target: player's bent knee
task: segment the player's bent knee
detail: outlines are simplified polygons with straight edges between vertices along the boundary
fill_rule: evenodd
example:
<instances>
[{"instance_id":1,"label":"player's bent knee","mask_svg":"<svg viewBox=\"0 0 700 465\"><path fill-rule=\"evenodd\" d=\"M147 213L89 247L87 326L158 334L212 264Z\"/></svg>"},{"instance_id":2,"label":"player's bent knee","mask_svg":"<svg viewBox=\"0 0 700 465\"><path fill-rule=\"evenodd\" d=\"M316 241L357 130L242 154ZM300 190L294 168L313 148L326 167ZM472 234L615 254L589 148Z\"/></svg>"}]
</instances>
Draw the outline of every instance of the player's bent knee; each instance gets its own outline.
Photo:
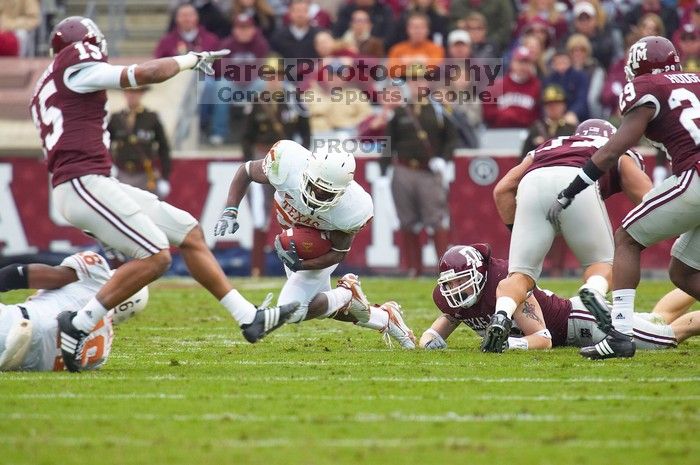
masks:
<instances>
[{"instance_id":1,"label":"player's bent knee","mask_svg":"<svg viewBox=\"0 0 700 465\"><path fill-rule=\"evenodd\" d=\"M184 248L202 246L202 245L206 246L203 230L198 222L187 234L182 242L179 247Z\"/></svg>"},{"instance_id":2,"label":"player's bent knee","mask_svg":"<svg viewBox=\"0 0 700 465\"><path fill-rule=\"evenodd\" d=\"M154 274L157 274L159 276L165 273L170 267L172 262L172 258L170 253L168 249L164 249L159 252L153 255L147 259L153 268Z\"/></svg>"},{"instance_id":3,"label":"player's bent knee","mask_svg":"<svg viewBox=\"0 0 700 465\"><path fill-rule=\"evenodd\" d=\"M615 247L626 246L635 246L643 250L644 246L638 243L624 228L621 227L616 230L614 237Z\"/></svg>"},{"instance_id":4,"label":"player's bent knee","mask_svg":"<svg viewBox=\"0 0 700 465\"><path fill-rule=\"evenodd\" d=\"M677 259L672 257L671 263L669 269L669 277L674 285L680 289L686 292L690 293L688 289L688 276L693 273L691 269Z\"/></svg>"}]
</instances>

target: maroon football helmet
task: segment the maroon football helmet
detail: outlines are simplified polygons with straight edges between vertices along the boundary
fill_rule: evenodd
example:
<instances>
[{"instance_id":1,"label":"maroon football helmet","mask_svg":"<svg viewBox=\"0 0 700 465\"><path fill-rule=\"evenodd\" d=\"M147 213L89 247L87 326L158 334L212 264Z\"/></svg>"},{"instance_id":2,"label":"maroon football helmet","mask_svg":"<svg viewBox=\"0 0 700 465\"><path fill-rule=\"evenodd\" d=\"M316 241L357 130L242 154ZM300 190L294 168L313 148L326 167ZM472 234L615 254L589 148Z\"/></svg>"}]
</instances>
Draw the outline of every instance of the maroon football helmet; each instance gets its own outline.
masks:
<instances>
[{"instance_id":1,"label":"maroon football helmet","mask_svg":"<svg viewBox=\"0 0 700 465\"><path fill-rule=\"evenodd\" d=\"M97 26L91 19L78 16L72 16L64 19L55 26L52 32L50 41L52 57L68 46L76 42L87 42L97 46L105 56L107 53L107 45L105 37Z\"/></svg>"},{"instance_id":2,"label":"maroon football helmet","mask_svg":"<svg viewBox=\"0 0 700 465\"><path fill-rule=\"evenodd\" d=\"M488 262L490 255L490 246L486 244L474 244L469 246L460 245L452 247L442 256L439 265L440 274L438 280L439 290L451 308L467 308L472 306L477 302L486 283Z\"/></svg>"},{"instance_id":3,"label":"maroon football helmet","mask_svg":"<svg viewBox=\"0 0 700 465\"><path fill-rule=\"evenodd\" d=\"M608 138L616 132L615 126L605 120L599 119L588 119L578 125L575 131L574 135L581 136L585 136L604 137Z\"/></svg>"},{"instance_id":4,"label":"maroon football helmet","mask_svg":"<svg viewBox=\"0 0 700 465\"><path fill-rule=\"evenodd\" d=\"M656 74L661 72L678 71L682 70L679 56L674 46L668 39L658 36L649 36L641 39L631 46L628 52L627 63L625 67L625 73L628 81L631 81L634 77L646 74Z\"/></svg>"}]
</instances>

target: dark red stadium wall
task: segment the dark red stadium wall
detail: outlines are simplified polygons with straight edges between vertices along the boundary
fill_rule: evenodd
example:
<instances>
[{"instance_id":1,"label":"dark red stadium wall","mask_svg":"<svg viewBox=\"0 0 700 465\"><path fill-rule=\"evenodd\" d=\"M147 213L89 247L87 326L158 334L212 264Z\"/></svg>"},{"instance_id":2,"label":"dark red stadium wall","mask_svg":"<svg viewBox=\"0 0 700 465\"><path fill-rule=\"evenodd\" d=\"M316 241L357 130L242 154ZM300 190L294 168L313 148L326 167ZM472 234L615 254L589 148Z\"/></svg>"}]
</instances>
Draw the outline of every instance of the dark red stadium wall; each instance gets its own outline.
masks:
<instances>
[{"instance_id":1,"label":"dark red stadium wall","mask_svg":"<svg viewBox=\"0 0 700 465\"><path fill-rule=\"evenodd\" d=\"M496 256L507 257L509 242L509 233L498 217L492 199L493 179L499 178L520 160L516 157L480 158L457 157L455 163L455 176L451 185L450 200L452 215L451 231L453 243L490 242ZM1 158L0 163L0 173L4 173L0 179L0 194L6 187L9 167L11 178L10 185L11 199L0 199L0 206L7 207L6 202L14 203L21 225L12 225L13 229L0 224L0 231L21 231L29 249L25 251L48 250L53 241L64 241L77 246L92 244L91 239L69 226L62 226L60 218L51 218L49 213L48 182L44 164L41 160L21 158ZM194 159L190 160L174 160L171 179L173 191L168 201L200 218L210 193L208 166L213 160ZM364 269L370 261L368 249L372 241L372 228L377 226L373 221L357 237L347 261L348 265ZM667 241L651 248L643 254L643 267L659 269L667 268L672 241ZM614 229L619 225L624 215L631 208L631 204L623 195L619 194L607 202ZM373 159L359 159L355 180L370 190L372 185L368 181L368 173L377 172L369 164L377 164ZM545 269L559 268L577 269L577 261L567 250L561 257L550 257L545 264ZM374 255L382 253L382 243L400 247L397 234L393 233L388 240L377 242L375 234ZM7 222L12 221L12 215L1 211L0 221ZM279 231L274 222L270 238ZM218 243L216 247L224 247L235 243ZM204 229L211 228L212 224L203 224ZM653 166L653 161L649 160L648 166Z\"/></svg>"}]
</instances>

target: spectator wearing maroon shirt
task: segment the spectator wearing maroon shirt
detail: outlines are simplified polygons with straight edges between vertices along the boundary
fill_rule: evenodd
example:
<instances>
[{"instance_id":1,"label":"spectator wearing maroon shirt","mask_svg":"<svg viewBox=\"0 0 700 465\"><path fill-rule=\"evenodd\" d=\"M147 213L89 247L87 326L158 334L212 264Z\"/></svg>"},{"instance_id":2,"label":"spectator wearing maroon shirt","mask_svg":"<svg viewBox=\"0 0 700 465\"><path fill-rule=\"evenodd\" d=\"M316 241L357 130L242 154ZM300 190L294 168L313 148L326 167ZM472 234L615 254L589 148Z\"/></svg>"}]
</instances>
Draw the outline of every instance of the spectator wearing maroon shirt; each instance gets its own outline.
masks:
<instances>
[{"instance_id":1,"label":"spectator wearing maroon shirt","mask_svg":"<svg viewBox=\"0 0 700 465\"><path fill-rule=\"evenodd\" d=\"M338 38L343 36L350 26L350 24L353 12L360 9L368 12L373 21L372 35L384 39L388 38L394 28L394 14L390 7L386 5L379 0L351 0L338 11L337 19L332 31L334 36Z\"/></svg>"},{"instance_id":2,"label":"spectator wearing maroon shirt","mask_svg":"<svg viewBox=\"0 0 700 465\"><path fill-rule=\"evenodd\" d=\"M512 63L507 75L495 82L494 89L502 89L500 93L495 95L497 102L493 103L485 102L483 106L484 119L487 125L492 128L527 128L539 117L540 82L536 75L532 54L529 49L520 46L514 53Z\"/></svg>"},{"instance_id":3,"label":"spectator wearing maroon shirt","mask_svg":"<svg viewBox=\"0 0 700 465\"><path fill-rule=\"evenodd\" d=\"M619 97L622 92L623 87L627 81L624 70L627 60L627 56L622 56L608 67L603 85L601 97L601 103L607 115L615 116L619 116ZM641 37L635 32L630 32L625 38L625 49L629 49L629 47L637 41Z\"/></svg>"},{"instance_id":4,"label":"spectator wearing maroon shirt","mask_svg":"<svg viewBox=\"0 0 700 465\"><path fill-rule=\"evenodd\" d=\"M290 22L289 26L281 28L275 32L270 42L273 49L284 58L315 58L317 55L314 46L314 39L319 29L311 26L309 16L309 2L306 0L293 0L288 11Z\"/></svg>"},{"instance_id":5,"label":"spectator wearing maroon shirt","mask_svg":"<svg viewBox=\"0 0 700 465\"><path fill-rule=\"evenodd\" d=\"M154 52L154 57L158 58L181 55L191 51L199 52L205 50L216 50L219 40L217 36L206 30L199 22L199 16L195 8L189 4L182 4L175 10L174 28L164 36L160 40Z\"/></svg>"},{"instance_id":6,"label":"spectator wearing maroon shirt","mask_svg":"<svg viewBox=\"0 0 700 465\"><path fill-rule=\"evenodd\" d=\"M696 62L700 56L700 29L693 24L689 23L682 26L674 35L674 39L673 41L677 48L681 59L683 63L683 69L686 70L685 63L691 60Z\"/></svg>"}]
</instances>

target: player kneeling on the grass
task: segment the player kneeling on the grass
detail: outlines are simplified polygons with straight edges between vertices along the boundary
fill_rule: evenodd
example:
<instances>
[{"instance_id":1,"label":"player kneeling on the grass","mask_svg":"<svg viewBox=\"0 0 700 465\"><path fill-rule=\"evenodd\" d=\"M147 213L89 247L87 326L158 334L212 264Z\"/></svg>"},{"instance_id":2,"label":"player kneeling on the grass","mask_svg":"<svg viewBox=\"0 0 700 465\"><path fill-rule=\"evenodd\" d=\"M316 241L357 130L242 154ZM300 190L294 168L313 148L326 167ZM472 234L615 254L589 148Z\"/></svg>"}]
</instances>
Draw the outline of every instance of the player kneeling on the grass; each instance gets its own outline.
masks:
<instances>
[{"instance_id":1,"label":"player kneeling on the grass","mask_svg":"<svg viewBox=\"0 0 700 465\"><path fill-rule=\"evenodd\" d=\"M488 335L486 330L495 313L496 305L496 291L499 284L507 275L509 262L491 257L489 244L475 244L468 246L454 246L440 259L438 283L433 292L433 299L442 314L421 337L420 346L427 349L441 349L447 347L447 339L460 323L464 323L486 339ZM603 337L610 324L610 320L598 322L594 316L586 310L579 297L568 299L560 297L550 292L536 288L514 312L512 324L507 326L507 338L494 352L501 352L508 349L545 349L562 346L584 347ZM653 314L634 314L634 334L637 345L640 349L662 349L675 347L678 343L692 336L700 335L700 312L685 313L691 304L689 298L670 293L654 310Z\"/></svg>"},{"instance_id":2,"label":"player kneeling on the grass","mask_svg":"<svg viewBox=\"0 0 700 465\"><path fill-rule=\"evenodd\" d=\"M58 344L58 326L56 318L61 311L85 305L111 277L111 270L102 256L92 252L83 252L68 257L58 266L49 266L41 264L13 265L0 269L0 292L18 289L41 289L23 303L12 305L0 305L0 370L61 371L65 368ZM110 353L113 335L112 324L119 324L145 308L148 300L148 287L144 288L111 310L88 335L80 355L80 370L96 369L104 364Z\"/></svg>"},{"instance_id":3,"label":"player kneeling on the grass","mask_svg":"<svg viewBox=\"0 0 700 465\"><path fill-rule=\"evenodd\" d=\"M70 371L80 371L84 340L111 308L165 273L171 264L170 245L178 247L192 276L228 310L240 326L247 340L254 342L281 325L297 307L292 304L284 308L256 308L233 288L206 244L200 226L192 215L158 199L154 194L121 183L110 176L111 159L106 121L107 89L119 89L163 82L186 70L197 70L209 75L214 73L212 65L215 60L228 54L229 50L193 52L181 56L151 60L138 65L120 66L108 64L107 43L98 27L89 18L69 17L58 23L52 32L50 45L53 58L37 82L30 103L30 112L41 137L53 188L52 197L59 212L72 225L93 235L103 244L136 259L120 267L94 297L82 307L58 316L59 334L64 362Z\"/></svg>"},{"instance_id":4,"label":"player kneeling on the grass","mask_svg":"<svg viewBox=\"0 0 700 465\"><path fill-rule=\"evenodd\" d=\"M350 153L312 153L294 141L282 140L274 145L263 160L247 162L239 168L231 183L226 208L217 224L215 233L222 236L235 233L238 228L238 207L251 182L271 185L275 188L274 201L278 222L293 235L300 234L298 226L323 231L330 242L330 250L314 258L300 259L297 242L293 238L285 249L279 235L275 241L275 250L284 264L288 278L279 295L278 305L298 300L302 305L288 321L298 323L305 320L328 317L381 331L397 340L403 348L415 348L415 337L403 320L400 306L395 302L387 302L380 306L370 305L355 274L347 274L340 279L336 288L331 290L330 276L350 250L354 237L373 217L372 197L354 180L355 160Z\"/></svg>"},{"instance_id":5,"label":"player kneeling on the grass","mask_svg":"<svg viewBox=\"0 0 700 465\"><path fill-rule=\"evenodd\" d=\"M616 131L614 126L603 120L592 119L582 122L572 136L551 139L529 153L518 166L509 171L494 189L494 199L502 219L512 227L509 257L509 276L498 285L497 316L487 331L489 335L484 351L493 351L503 344L507 335L506 327L513 314L534 287L541 274L544 260L556 235L560 232L584 269L585 288L592 288L603 294L607 292L611 276L614 247L613 235L604 200L616 193L623 192L635 203L639 203L643 195L651 189L651 181L643 170L642 159L636 152L628 150L613 170L598 182L598 189L590 189L553 225L546 217L549 199L566 186L599 147L603 146ZM495 346L489 346L488 341L493 341Z\"/></svg>"}]
</instances>

